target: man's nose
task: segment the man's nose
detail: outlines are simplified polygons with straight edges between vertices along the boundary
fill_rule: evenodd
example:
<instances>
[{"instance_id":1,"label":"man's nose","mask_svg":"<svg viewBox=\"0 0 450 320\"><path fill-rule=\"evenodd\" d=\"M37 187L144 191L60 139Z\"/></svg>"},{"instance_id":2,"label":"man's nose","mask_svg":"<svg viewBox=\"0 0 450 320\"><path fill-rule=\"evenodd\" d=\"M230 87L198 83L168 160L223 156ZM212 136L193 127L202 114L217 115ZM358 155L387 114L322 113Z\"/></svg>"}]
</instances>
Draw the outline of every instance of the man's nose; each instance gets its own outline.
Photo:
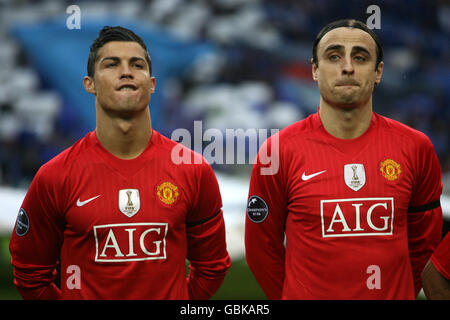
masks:
<instances>
[{"instance_id":1,"label":"man's nose","mask_svg":"<svg viewBox=\"0 0 450 320\"><path fill-rule=\"evenodd\" d=\"M133 78L133 75L130 66L126 63L125 63L121 65L121 71L120 78Z\"/></svg>"},{"instance_id":2,"label":"man's nose","mask_svg":"<svg viewBox=\"0 0 450 320\"><path fill-rule=\"evenodd\" d=\"M345 57L347 58L343 59L342 73L346 75L355 73L354 72L354 69L351 57Z\"/></svg>"}]
</instances>

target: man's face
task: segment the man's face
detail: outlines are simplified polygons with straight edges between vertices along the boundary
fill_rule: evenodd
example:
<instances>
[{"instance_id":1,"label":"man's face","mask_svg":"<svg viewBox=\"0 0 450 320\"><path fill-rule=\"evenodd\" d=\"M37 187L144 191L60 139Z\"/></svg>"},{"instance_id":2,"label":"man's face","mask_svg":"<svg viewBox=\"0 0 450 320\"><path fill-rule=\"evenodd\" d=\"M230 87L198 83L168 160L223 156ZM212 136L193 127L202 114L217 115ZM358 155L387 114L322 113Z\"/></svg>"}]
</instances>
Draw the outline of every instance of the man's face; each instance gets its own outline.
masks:
<instances>
[{"instance_id":1,"label":"man's face","mask_svg":"<svg viewBox=\"0 0 450 320\"><path fill-rule=\"evenodd\" d=\"M95 65L94 79L85 76L85 87L87 91L95 95L97 105L106 111L110 111L122 113L132 113L147 108L150 100L150 95L154 92L155 84L155 78L150 75L149 70L149 66L145 58L145 51L137 42L123 41L112 41L107 43L98 51L98 55Z\"/></svg>"},{"instance_id":2,"label":"man's face","mask_svg":"<svg viewBox=\"0 0 450 320\"><path fill-rule=\"evenodd\" d=\"M376 57L376 46L375 42L370 35L362 30L355 28L340 27L332 30L325 34L318 44L317 51L317 55L318 65L314 64L312 70L314 80L318 82L318 86L322 99L330 105L342 108L354 108L364 104L371 99L372 94L375 83L379 83L382 74L383 62L381 62L375 71Z\"/></svg>"}]
</instances>

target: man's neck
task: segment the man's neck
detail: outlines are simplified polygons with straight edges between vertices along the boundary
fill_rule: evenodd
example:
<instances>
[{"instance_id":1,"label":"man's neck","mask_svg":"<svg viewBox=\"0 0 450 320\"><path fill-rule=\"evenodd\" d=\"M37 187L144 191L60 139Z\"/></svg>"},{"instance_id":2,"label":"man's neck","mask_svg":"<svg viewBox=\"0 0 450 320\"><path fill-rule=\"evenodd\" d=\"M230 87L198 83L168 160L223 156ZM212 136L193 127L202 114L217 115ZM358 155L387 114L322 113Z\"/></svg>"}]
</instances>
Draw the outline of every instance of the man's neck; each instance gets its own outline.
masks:
<instances>
[{"instance_id":1,"label":"man's neck","mask_svg":"<svg viewBox=\"0 0 450 320\"><path fill-rule=\"evenodd\" d=\"M370 125L372 117L372 106L371 101L367 104L363 106L356 106L353 108L347 108L332 106L328 104L321 98L320 102L319 113L321 121L326 131L335 137L342 139L353 139L359 137L367 130Z\"/></svg>"},{"instance_id":2,"label":"man's neck","mask_svg":"<svg viewBox=\"0 0 450 320\"><path fill-rule=\"evenodd\" d=\"M101 108L97 107L97 116L96 135L103 147L116 157L123 159L133 159L137 157L145 150L151 138L152 132L150 113L148 108L141 112L129 117L122 117L118 115L114 115L106 114Z\"/></svg>"}]
</instances>

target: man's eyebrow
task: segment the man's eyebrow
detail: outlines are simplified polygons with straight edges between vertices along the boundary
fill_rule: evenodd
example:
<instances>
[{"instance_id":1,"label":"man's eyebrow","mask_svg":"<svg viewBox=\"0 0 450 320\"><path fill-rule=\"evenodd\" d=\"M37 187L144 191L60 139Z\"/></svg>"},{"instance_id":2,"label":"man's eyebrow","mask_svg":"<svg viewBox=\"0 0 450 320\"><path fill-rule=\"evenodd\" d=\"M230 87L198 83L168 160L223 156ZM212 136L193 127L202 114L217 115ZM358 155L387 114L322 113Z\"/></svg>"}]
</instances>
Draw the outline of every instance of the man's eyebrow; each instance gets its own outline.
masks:
<instances>
[{"instance_id":1,"label":"man's eyebrow","mask_svg":"<svg viewBox=\"0 0 450 320\"><path fill-rule=\"evenodd\" d=\"M112 60L117 62L120 61L120 58L115 56L110 56L102 58L100 62L102 62L106 60Z\"/></svg>"},{"instance_id":2,"label":"man's eyebrow","mask_svg":"<svg viewBox=\"0 0 450 320\"><path fill-rule=\"evenodd\" d=\"M328 52L329 51L342 51L344 48L344 46L337 44L331 44L333 45L329 45L325 50L324 53Z\"/></svg>"},{"instance_id":3,"label":"man's eyebrow","mask_svg":"<svg viewBox=\"0 0 450 320\"><path fill-rule=\"evenodd\" d=\"M100 62L102 62L106 60L112 60L116 62L120 62L120 58L116 56L109 56L102 58ZM143 61L145 62L146 60L144 58L140 57L131 57L130 60L130 62Z\"/></svg>"},{"instance_id":4,"label":"man's eyebrow","mask_svg":"<svg viewBox=\"0 0 450 320\"><path fill-rule=\"evenodd\" d=\"M140 57L131 57L130 60L130 62L142 61L146 62L146 60L144 58Z\"/></svg>"},{"instance_id":5,"label":"man's eyebrow","mask_svg":"<svg viewBox=\"0 0 450 320\"><path fill-rule=\"evenodd\" d=\"M354 46L352 49L352 54L359 53L359 52L363 52L367 54L369 56L371 56L370 52L365 48L361 46Z\"/></svg>"}]
</instances>

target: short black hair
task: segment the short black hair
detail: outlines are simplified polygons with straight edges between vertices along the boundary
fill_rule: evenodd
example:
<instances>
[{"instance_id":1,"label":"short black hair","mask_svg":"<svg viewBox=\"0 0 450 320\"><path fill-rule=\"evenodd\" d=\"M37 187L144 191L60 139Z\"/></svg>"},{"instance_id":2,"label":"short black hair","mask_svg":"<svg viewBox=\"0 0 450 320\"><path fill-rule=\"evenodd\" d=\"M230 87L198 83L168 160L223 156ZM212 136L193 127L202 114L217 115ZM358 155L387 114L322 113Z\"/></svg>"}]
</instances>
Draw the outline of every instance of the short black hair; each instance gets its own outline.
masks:
<instances>
[{"instance_id":1,"label":"short black hair","mask_svg":"<svg viewBox=\"0 0 450 320\"><path fill-rule=\"evenodd\" d=\"M344 27L355 28L360 29L366 32L372 37L375 42L376 46L376 58L375 71L383 58L383 52L380 40L375 32L371 29L364 23L358 20L352 19L341 19L343 20L338 20L330 23L321 29L317 36L312 49L312 62L318 66L317 48L318 44L325 34L332 30L340 27Z\"/></svg>"},{"instance_id":2,"label":"short black hair","mask_svg":"<svg viewBox=\"0 0 450 320\"><path fill-rule=\"evenodd\" d=\"M95 39L90 47L90 52L87 65L87 72L89 77L94 77L94 69L95 63L98 57L98 53L99 49L109 42L114 41L127 41L136 42L141 45L145 52L145 58L149 66L149 70L150 76L152 73L152 66L150 57L146 46L142 38L135 34L132 30L119 26L112 27L108 26L104 26L99 32L99 36Z\"/></svg>"}]
</instances>

